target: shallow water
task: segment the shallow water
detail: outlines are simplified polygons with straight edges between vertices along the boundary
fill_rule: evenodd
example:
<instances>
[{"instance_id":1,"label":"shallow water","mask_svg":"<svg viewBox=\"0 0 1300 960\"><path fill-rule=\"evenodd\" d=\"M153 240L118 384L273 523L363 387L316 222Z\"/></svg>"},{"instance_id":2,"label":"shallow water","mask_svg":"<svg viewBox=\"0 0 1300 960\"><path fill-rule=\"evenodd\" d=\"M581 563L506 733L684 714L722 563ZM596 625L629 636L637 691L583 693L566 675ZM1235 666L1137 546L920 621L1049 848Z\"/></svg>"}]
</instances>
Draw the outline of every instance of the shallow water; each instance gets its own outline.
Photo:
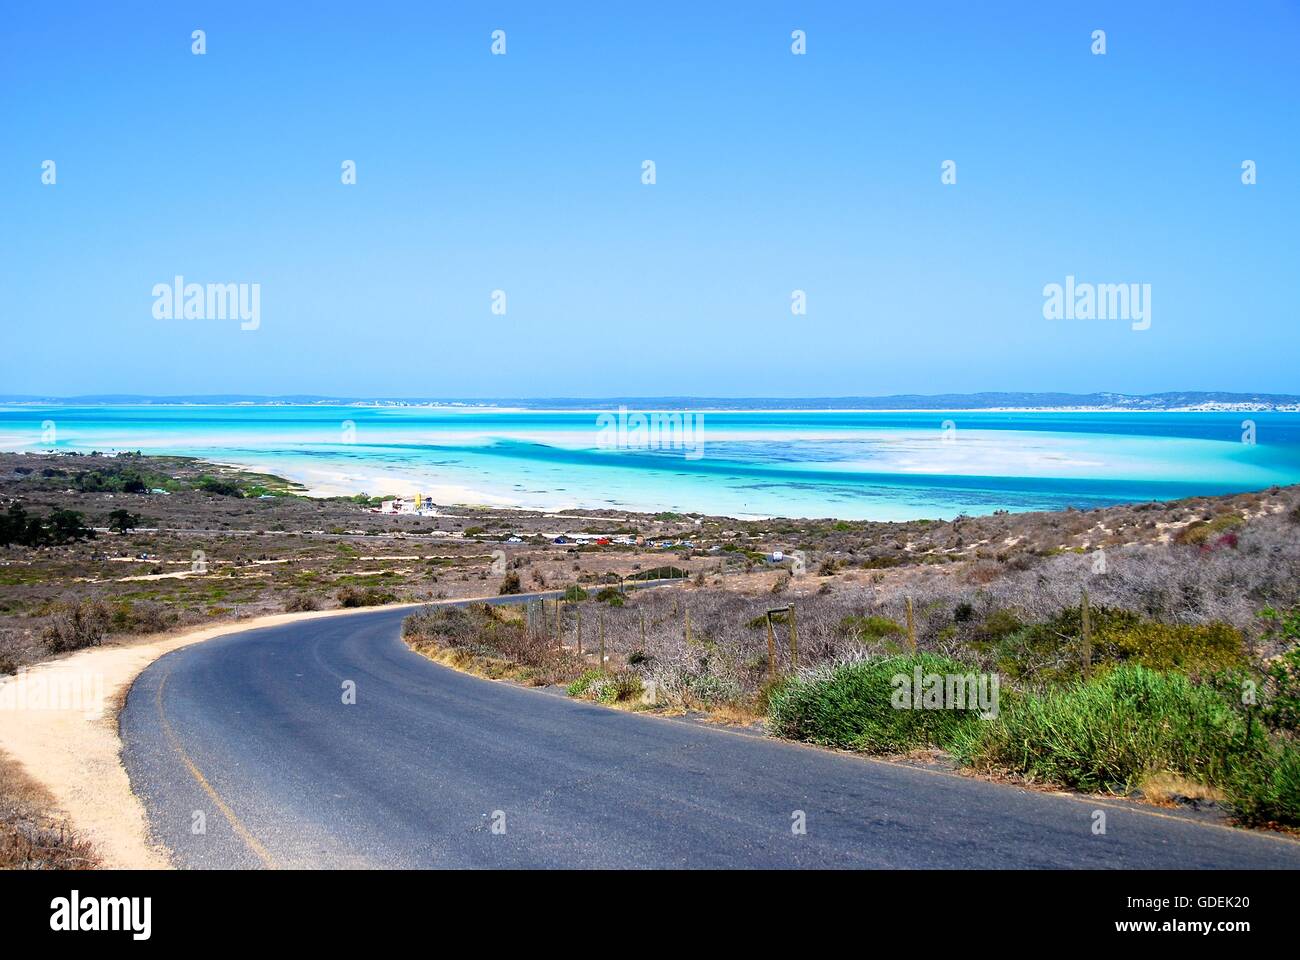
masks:
<instances>
[{"instance_id":1,"label":"shallow water","mask_svg":"<svg viewBox=\"0 0 1300 960\"><path fill-rule=\"evenodd\" d=\"M123 451L192 455L247 466L295 479L320 492L425 493L441 503L466 502L554 509L573 507L695 511L715 514L883 519L945 518L964 513L1094 507L1121 502L1237 492L1300 481L1300 413L861 412L707 411L681 422L692 430L662 432L655 443L634 419L617 420L617 410L593 402L591 412L437 407L281 406L0 406L0 447L11 450ZM1244 421L1254 422L1256 443L1243 442Z\"/></svg>"}]
</instances>

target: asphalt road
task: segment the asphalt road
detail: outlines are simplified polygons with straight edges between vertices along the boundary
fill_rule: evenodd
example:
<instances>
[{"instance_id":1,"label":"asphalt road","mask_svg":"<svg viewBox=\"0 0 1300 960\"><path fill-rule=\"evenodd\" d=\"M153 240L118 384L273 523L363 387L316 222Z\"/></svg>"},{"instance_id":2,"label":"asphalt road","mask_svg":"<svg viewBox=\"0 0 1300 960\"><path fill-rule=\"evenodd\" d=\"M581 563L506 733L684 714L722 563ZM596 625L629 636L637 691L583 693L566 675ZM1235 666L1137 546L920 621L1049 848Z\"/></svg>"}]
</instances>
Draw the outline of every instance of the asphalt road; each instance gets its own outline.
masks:
<instances>
[{"instance_id":1,"label":"asphalt road","mask_svg":"<svg viewBox=\"0 0 1300 960\"><path fill-rule=\"evenodd\" d=\"M405 609L320 619L222 637L167 654L144 671L131 690L120 720L125 764L155 833L180 867L828 868L1263 868L1300 867L1300 844L1277 836L1215 826L1131 805L1029 791L938 771L858 758L682 720L640 716L461 674L408 651L398 635ZM343 704L343 682L355 682L356 704ZM1106 833L1093 834L1096 810L1106 813ZM793 832L800 810L807 832Z\"/></svg>"}]
</instances>

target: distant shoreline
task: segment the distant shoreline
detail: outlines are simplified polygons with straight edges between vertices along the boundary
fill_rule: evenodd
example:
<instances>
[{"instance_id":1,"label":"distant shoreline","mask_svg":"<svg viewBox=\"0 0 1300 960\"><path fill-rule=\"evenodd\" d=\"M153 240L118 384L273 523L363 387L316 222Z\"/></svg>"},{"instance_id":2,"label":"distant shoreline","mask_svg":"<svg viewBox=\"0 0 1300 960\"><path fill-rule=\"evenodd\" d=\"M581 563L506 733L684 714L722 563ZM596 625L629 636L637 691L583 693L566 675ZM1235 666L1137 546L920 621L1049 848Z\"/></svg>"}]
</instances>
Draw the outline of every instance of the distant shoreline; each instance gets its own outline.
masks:
<instances>
[{"instance_id":1,"label":"distant shoreline","mask_svg":"<svg viewBox=\"0 0 1300 960\"><path fill-rule=\"evenodd\" d=\"M690 394L522 397L503 395L487 397L225 393L148 395L125 393L89 393L69 397L14 393L0 396L0 405L15 407L75 406L96 407L228 407L273 408L349 407L361 409L424 409L448 412L543 413L603 413L613 409L652 412L666 411L728 413L829 413L910 414L935 412L972 413L1300 412L1300 393L1220 390L1181 390L1136 394L1113 391L1071 392L1043 390L989 390L966 392L902 393L883 395L846 394L813 396L711 396Z\"/></svg>"},{"instance_id":2,"label":"distant shoreline","mask_svg":"<svg viewBox=\"0 0 1300 960\"><path fill-rule=\"evenodd\" d=\"M314 408L347 407L363 409L419 409L469 413L550 414L562 413L599 415L621 407L633 412L676 412L740 414L801 413L845 414L850 413L879 414L962 413L1096 413L1119 414L1184 413L1300 413L1300 403L1272 404L1247 401L1235 402L1214 402L1164 407L1066 405L1056 406L813 407L787 406L728 407L707 405L710 401L690 406L662 404L630 405L611 400L611 405L586 407L542 406L528 407L482 404L427 402L393 403L366 401L305 402L211 402L139 401L128 402L56 400L25 401L0 400L0 406L40 408L61 406L207 408L215 407L274 408Z\"/></svg>"}]
</instances>

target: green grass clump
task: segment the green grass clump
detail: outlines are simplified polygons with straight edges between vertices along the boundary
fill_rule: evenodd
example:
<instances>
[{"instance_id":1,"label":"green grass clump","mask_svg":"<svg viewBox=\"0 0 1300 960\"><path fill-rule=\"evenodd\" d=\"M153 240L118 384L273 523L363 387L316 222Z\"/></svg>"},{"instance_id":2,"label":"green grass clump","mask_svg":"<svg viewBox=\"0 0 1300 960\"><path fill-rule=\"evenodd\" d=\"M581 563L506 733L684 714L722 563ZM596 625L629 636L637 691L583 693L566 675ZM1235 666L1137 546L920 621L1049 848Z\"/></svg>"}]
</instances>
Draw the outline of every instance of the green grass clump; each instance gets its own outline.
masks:
<instances>
[{"instance_id":1,"label":"green grass clump","mask_svg":"<svg viewBox=\"0 0 1300 960\"><path fill-rule=\"evenodd\" d=\"M920 667L923 674L969 675L975 672L970 667L950 659L926 653L876 658L836 665L810 675L799 676L769 691L769 727L777 736L874 753L902 752L930 746L948 747L963 728L982 723L976 710L938 709L900 709L893 706L894 678L902 674L911 682L915 668Z\"/></svg>"},{"instance_id":2,"label":"green grass clump","mask_svg":"<svg viewBox=\"0 0 1300 960\"><path fill-rule=\"evenodd\" d=\"M601 679L603 675L600 671L594 670L589 670L568 685L566 689L568 696L573 697L579 697L585 694L589 687L595 682Z\"/></svg>"},{"instance_id":3,"label":"green grass clump","mask_svg":"<svg viewBox=\"0 0 1300 960\"><path fill-rule=\"evenodd\" d=\"M903 626L888 618L877 616L862 616L850 615L843 618L839 626L840 632L846 636L850 636L862 641L877 641L887 638L899 638L906 632Z\"/></svg>"},{"instance_id":4,"label":"green grass clump","mask_svg":"<svg viewBox=\"0 0 1300 960\"><path fill-rule=\"evenodd\" d=\"M612 704L639 697L643 691L642 682L637 675L625 672L603 675L597 674L597 678L589 686L587 692L601 703Z\"/></svg>"},{"instance_id":5,"label":"green grass clump","mask_svg":"<svg viewBox=\"0 0 1300 960\"><path fill-rule=\"evenodd\" d=\"M1241 762L1234 764L1224 785L1224 793L1237 820L1249 825L1276 824L1294 826L1300 825L1300 750L1293 740L1277 739L1249 755Z\"/></svg>"},{"instance_id":6,"label":"green grass clump","mask_svg":"<svg viewBox=\"0 0 1300 960\"><path fill-rule=\"evenodd\" d=\"M1166 771L1209 785L1225 782L1229 766L1246 746L1245 721L1226 698L1209 687L1197 686L1181 674L1161 672L1126 663L1089 682L1078 681L1041 695L1027 696L1005 704L996 719L964 731L953 750L961 760L976 766L1011 771L1032 780L1051 782L1082 790L1128 794L1147 776Z\"/></svg>"},{"instance_id":7,"label":"green grass clump","mask_svg":"<svg viewBox=\"0 0 1300 960\"><path fill-rule=\"evenodd\" d=\"M1198 520L1183 528L1176 537L1177 542L1192 545L1202 545L1206 543L1213 537L1237 529L1245 523L1240 515L1233 513L1228 513L1214 518L1208 521Z\"/></svg>"}]
</instances>

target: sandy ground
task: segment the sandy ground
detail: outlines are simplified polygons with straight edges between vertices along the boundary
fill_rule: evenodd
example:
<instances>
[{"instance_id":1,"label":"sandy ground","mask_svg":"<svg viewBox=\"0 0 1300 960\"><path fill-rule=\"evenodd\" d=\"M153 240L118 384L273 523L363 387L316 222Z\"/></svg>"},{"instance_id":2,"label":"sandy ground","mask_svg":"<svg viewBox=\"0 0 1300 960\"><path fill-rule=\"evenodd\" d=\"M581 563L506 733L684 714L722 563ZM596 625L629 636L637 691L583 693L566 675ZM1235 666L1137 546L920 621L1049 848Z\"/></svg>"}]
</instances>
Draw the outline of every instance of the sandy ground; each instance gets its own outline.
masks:
<instances>
[{"instance_id":1,"label":"sandy ground","mask_svg":"<svg viewBox=\"0 0 1300 960\"><path fill-rule=\"evenodd\" d=\"M67 819L75 830L94 845L106 868L168 868L167 852L149 841L144 806L133 793L119 754L118 713L136 676L154 660L173 650L219 636L301 620L374 611L377 607L274 615L84 650L21 672L0 683L0 746L54 797L58 808L46 812L53 817Z\"/></svg>"}]
</instances>

